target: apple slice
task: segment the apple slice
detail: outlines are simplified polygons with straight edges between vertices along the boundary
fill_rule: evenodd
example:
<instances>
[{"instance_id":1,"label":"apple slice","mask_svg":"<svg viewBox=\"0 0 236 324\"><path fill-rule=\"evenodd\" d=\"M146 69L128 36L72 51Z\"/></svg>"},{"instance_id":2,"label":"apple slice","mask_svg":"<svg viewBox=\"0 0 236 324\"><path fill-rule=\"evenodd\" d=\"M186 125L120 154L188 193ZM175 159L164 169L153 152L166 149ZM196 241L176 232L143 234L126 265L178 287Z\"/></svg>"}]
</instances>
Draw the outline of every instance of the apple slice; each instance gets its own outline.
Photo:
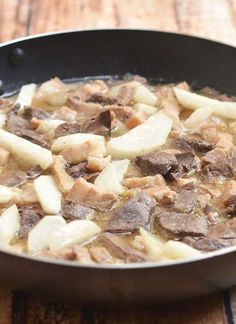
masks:
<instances>
[{"instance_id":1,"label":"apple slice","mask_svg":"<svg viewBox=\"0 0 236 324\"><path fill-rule=\"evenodd\" d=\"M56 231L66 225L66 222L62 216L58 215L52 215L48 216L48 215L42 218L30 231L28 235L27 248L28 252L34 254L34 253L38 253L48 248L48 240L50 235L55 231Z\"/></svg>"},{"instance_id":2,"label":"apple slice","mask_svg":"<svg viewBox=\"0 0 236 324\"><path fill-rule=\"evenodd\" d=\"M5 210L0 217L0 244L6 245L10 244L11 240L13 239L20 228L20 218L18 210L16 205L12 205L12 206Z\"/></svg>"},{"instance_id":3,"label":"apple slice","mask_svg":"<svg viewBox=\"0 0 236 324\"><path fill-rule=\"evenodd\" d=\"M121 136L113 138L107 143L107 153L111 155L114 158L120 159L125 158L132 158L136 156L151 152L162 146L165 142L171 130L172 124L172 119L161 111L156 114L150 117L143 123L134 128L125 134Z\"/></svg>"},{"instance_id":4,"label":"apple slice","mask_svg":"<svg viewBox=\"0 0 236 324\"><path fill-rule=\"evenodd\" d=\"M89 240L98 234L101 230L99 226L95 223L93 221L87 220L75 220L59 228L55 231L53 231L49 237L48 243L49 247L52 251L58 251L74 244L80 244L85 242Z\"/></svg>"},{"instance_id":5,"label":"apple slice","mask_svg":"<svg viewBox=\"0 0 236 324\"><path fill-rule=\"evenodd\" d=\"M0 129L0 146L8 150L14 155L28 165L34 166L39 165L42 169L46 169L53 163L53 159L51 151L33 143L27 140L17 136L2 129Z\"/></svg>"},{"instance_id":6,"label":"apple slice","mask_svg":"<svg viewBox=\"0 0 236 324\"><path fill-rule=\"evenodd\" d=\"M61 209L61 200L62 196L60 191L59 190L53 177L54 176L47 175L43 175L34 180L34 188L39 201L44 211L49 214L58 214Z\"/></svg>"},{"instance_id":7,"label":"apple slice","mask_svg":"<svg viewBox=\"0 0 236 324\"><path fill-rule=\"evenodd\" d=\"M127 171L130 162L128 159L124 159L126 160L114 161L109 163L102 171L95 180L94 185L100 190L104 192L107 192L120 193L124 190L122 184L124 176Z\"/></svg>"}]
</instances>

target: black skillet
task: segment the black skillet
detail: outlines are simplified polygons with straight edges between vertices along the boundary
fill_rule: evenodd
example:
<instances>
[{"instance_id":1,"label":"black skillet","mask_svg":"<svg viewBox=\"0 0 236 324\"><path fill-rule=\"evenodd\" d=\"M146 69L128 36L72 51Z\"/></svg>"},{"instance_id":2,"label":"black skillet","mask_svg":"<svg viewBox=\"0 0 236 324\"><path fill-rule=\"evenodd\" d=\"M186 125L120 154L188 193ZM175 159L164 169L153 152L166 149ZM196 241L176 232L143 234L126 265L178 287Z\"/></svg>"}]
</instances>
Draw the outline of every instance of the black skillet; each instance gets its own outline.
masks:
<instances>
[{"instance_id":1,"label":"black skillet","mask_svg":"<svg viewBox=\"0 0 236 324\"><path fill-rule=\"evenodd\" d=\"M121 76L128 72L141 75L151 79L167 82L172 81L187 81L196 87L209 86L224 92L236 95L236 49L219 43L192 37L174 34L150 31L126 30L103 30L93 31L58 33L43 36L38 36L7 43L0 46L0 78L2 82L2 92L8 94L20 88L21 85L32 82L39 83L55 76L65 79L79 78L84 77L117 75ZM213 253L201 258L178 262L153 263L109 266L82 266L76 263L64 261L42 260L17 255L13 253L4 251L0 252L0 286L31 293L42 294L49 298L55 298L67 300L79 303L89 303L121 305L135 302L145 304L166 302L208 293L229 287L236 284L236 253L234 247Z\"/></svg>"}]
</instances>

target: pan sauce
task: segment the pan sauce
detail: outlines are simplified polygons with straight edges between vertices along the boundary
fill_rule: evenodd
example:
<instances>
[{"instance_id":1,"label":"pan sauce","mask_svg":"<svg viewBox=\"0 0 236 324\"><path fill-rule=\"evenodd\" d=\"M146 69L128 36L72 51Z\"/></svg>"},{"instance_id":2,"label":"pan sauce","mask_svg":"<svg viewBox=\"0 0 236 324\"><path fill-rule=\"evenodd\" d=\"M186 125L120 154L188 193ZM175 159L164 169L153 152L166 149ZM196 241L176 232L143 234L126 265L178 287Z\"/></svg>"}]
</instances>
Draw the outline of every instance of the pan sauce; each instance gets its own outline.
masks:
<instances>
[{"instance_id":1,"label":"pan sauce","mask_svg":"<svg viewBox=\"0 0 236 324\"><path fill-rule=\"evenodd\" d=\"M96 80L67 85L55 77L37 88L34 84L23 86L17 98L0 99L1 114L0 145L0 202L2 209L0 220L0 244L25 253L75 260L82 263L116 263L185 258L236 244L236 223L234 218L236 211L235 150L234 143L236 120L234 99L220 94L210 88L203 88L196 97L187 83L150 86L143 77L130 77L117 81Z\"/></svg>"}]
</instances>

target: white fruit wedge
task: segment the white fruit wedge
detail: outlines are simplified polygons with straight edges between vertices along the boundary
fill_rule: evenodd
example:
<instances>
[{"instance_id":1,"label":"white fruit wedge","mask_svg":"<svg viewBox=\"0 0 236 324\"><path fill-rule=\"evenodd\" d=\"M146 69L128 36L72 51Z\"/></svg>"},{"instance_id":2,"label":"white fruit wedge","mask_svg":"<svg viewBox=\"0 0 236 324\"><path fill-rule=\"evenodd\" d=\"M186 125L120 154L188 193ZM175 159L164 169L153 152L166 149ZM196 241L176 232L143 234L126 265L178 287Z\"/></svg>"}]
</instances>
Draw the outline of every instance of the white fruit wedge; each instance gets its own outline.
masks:
<instances>
[{"instance_id":1,"label":"white fruit wedge","mask_svg":"<svg viewBox=\"0 0 236 324\"><path fill-rule=\"evenodd\" d=\"M53 176L47 175L43 175L39 177L34 181L34 188L39 201L44 211L49 214L58 214L61 209L61 203L62 195L57 186Z\"/></svg>"},{"instance_id":2,"label":"white fruit wedge","mask_svg":"<svg viewBox=\"0 0 236 324\"><path fill-rule=\"evenodd\" d=\"M122 184L124 176L127 171L130 162L127 158L123 160L110 162L102 171L96 178L94 183L97 188L102 191L105 192L121 193L123 191L123 187Z\"/></svg>"},{"instance_id":3,"label":"white fruit wedge","mask_svg":"<svg viewBox=\"0 0 236 324\"><path fill-rule=\"evenodd\" d=\"M20 228L20 217L17 206L16 205L12 205L12 206L8 208L4 211L0 217L0 245L9 245L11 241L19 230Z\"/></svg>"},{"instance_id":4,"label":"white fruit wedge","mask_svg":"<svg viewBox=\"0 0 236 324\"><path fill-rule=\"evenodd\" d=\"M30 231L28 235L27 248L28 252L33 254L38 253L48 248L48 242L49 236L60 228L66 225L66 222L62 216L58 215L47 215L42 218Z\"/></svg>"},{"instance_id":5,"label":"white fruit wedge","mask_svg":"<svg viewBox=\"0 0 236 324\"><path fill-rule=\"evenodd\" d=\"M50 236L48 242L48 243L50 250L54 251L58 251L74 244L80 244L85 242L96 236L101 230L99 226L94 223L93 221L87 220L75 220L58 229L57 231L53 231Z\"/></svg>"},{"instance_id":6,"label":"white fruit wedge","mask_svg":"<svg viewBox=\"0 0 236 324\"><path fill-rule=\"evenodd\" d=\"M172 124L172 119L161 111L156 114L150 117L143 123L134 128L125 134L119 137L111 138L107 145L107 154L109 154L114 158L120 159L125 158L132 158L136 156L151 152L155 150L165 144L167 138L171 130Z\"/></svg>"}]
</instances>

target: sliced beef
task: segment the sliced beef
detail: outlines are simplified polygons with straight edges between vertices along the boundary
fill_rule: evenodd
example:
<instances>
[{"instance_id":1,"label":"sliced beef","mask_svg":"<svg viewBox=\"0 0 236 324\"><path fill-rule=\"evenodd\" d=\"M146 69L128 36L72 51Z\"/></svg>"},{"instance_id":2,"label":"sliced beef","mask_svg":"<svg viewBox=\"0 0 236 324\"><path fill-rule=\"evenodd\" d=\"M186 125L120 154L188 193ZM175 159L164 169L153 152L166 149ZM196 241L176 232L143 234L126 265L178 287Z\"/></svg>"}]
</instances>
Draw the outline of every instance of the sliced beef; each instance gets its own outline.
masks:
<instances>
[{"instance_id":1,"label":"sliced beef","mask_svg":"<svg viewBox=\"0 0 236 324\"><path fill-rule=\"evenodd\" d=\"M108 110L101 112L99 115L93 118L88 121L87 120L83 126L83 132L96 134L99 135L105 136L110 135L111 131L111 114L110 110Z\"/></svg>"},{"instance_id":2,"label":"sliced beef","mask_svg":"<svg viewBox=\"0 0 236 324\"><path fill-rule=\"evenodd\" d=\"M4 185L10 187L16 187L26 182L27 177L26 172L22 171L23 170L10 168L5 170L0 174L0 185Z\"/></svg>"},{"instance_id":3,"label":"sliced beef","mask_svg":"<svg viewBox=\"0 0 236 324\"><path fill-rule=\"evenodd\" d=\"M180 154L175 154L175 156L178 162L179 166L179 172L183 173L187 173L191 171L196 168L195 154L193 152L189 151L190 152L178 153Z\"/></svg>"},{"instance_id":4,"label":"sliced beef","mask_svg":"<svg viewBox=\"0 0 236 324\"><path fill-rule=\"evenodd\" d=\"M197 239L195 238L187 237L184 239L185 243L186 243L197 249L208 252L220 249L226 247L228 247L236 245L236 218L234 218L230 220L223 223L214 225L210 230L208 234L205 238L201 238Z\"/></svg>"},{"instance_id":5,"label":"sliced beef","mask_svg":"<svg viewBox=\"0 0 236 324\"><path fill-rule=\"evenodd\" d=\"M117 95L115 98L116 99L118 104L123 105L129 105L129 104L132 100L134 96L136 90L135 86L133 87L129 86L131 85L127 85L123 84L125 85L121 86Z\"/></svg>"},{"instance_id":6,"label":"sliced beef","mask_svg":"<svg viewBox=\"0 0 236 324\"><path fill-rule=\"evenodd\" d=\"M87 175L87 162L81 162L81 163L73 165L68 164L66 167L66 171L67 171L69 175L75 179L79 178L80 177L85 177L83 176Z\"/></svg>"},{"instance_id":7,"label":"sliced beef","mask_svg":"<svg viewBox=\"0 0 236 324\"><path fill-rule=\"evenodd\" d=\"M61 124L56 128L54 138L56 138L71 134L80 133L81 131L81 125L80 125L76 123L71 123L68 122Z\"/></svg>"},{"instance_id":8,"label":"sliced beef","mask_svg":"<svg viewBox=\"0 0 236 324\"><path fill-rule=\"evenodd\" d=\"M25 119L30 120L33 118L40 119L38 120L50 119L52 115L48 112L40 110L35 108L29 107L28 107L24 109L23 116Z\"/></svg>"},{"instance_id":9,"label":"sliced beef","mask_svg":"<svg viewBox=\"0 0 236 324\"><path fill-rule=\"evenodd\" d=\"M42 134L38 133L34 130L33 130L29 121L21 117L16 115L13 111L8 114L7 121L7 130L12 133L23 138L43 147L47 148L49 147L49 143L47 138Z\"/></svg>"},{"instance_id":10,"label":"sliced beef","mask_svg":"<svg viewBox=\"0 0 236 324\"><path fill-rule=\"evenodd\" d=\"M109 233L105 233L101 235L100 235L98 239L100 243L104 245L112 254L128 263L129 262L141 262L148 261L148 260L147 256L143 253L130 246L123 238L113 234Z\"/></svg>"},{"instance_id":11,"label":"sliced beef","mask_svg":"<svg viewBox=\"0 0 236 324\"><path fill-rule=\"evenodd\" d=\"M173 173L177 172L178 168L178 162L174 154L170 153L162 152L158 152L156 153L151 153L136 157L135 162L135 163L142 171L145 175L153 175L160 174L164 176L165 177L172 173Z\"/></svg>"},{"instance_id":12,"label":"sliced beef","mask_svg":"<svg viewBox=\"0 0 236 324\"><path fill-rule=\"evenodd\" d=\"M197 203L198 197L197 193L191 190L182 190L179 195L175 201L174 205L174 209L178 212L183 213L187 213L191 212Z\"/></svg>"},{"instance_id":13,"label":"sliced beef","mask_svg":"<svg viewBox=\"0 0 236 324\"><path fill-rule=\"evenodd\" d=\"M127 232L135 232L141 227L148 228L150 224L150 218L153 210L156 204L155 199L148 195L140 191L135 197L131 199L122 207L115 211L109 220L105 230L109 232L114 232L118 233Z\"/></svg>"},{"instance_id":14,"label":"sliced beef","mask_svg":"<svg viewBox=\"0 0 236 324\"><path fill-rule=\"evenodd\" d=\"M94 216L95 212L92 208L86 207L78 203L72 202L73 201L64 200L62 204L62 216L67 219L90 219Z\"/></svg>"},{"instance_id":15,"label":"sliced beef","mask_svg":"<svg viewBox=\"0 0 236 324\"><path fill-rule=\"evenodd\" d=\"M108 96L108 95L101 93L95 93L91 95L87 100L89 102L98 103L104 105L112 105L117 103L117 100L114 98Z\"/></svg>"},{"instance_id":16,"label":"sliced beef","mask_svg":"<svg viewBox=\"0 0 236 324\"><path fill-rule=\"evenodd\" d=\"M39 165L36 165L36 166L27 171L27 173L26 174L28 179L33 179L37 178L40 174L41 175L43 171Z\"/></svg>"},{"instance_id":17,"label":"sliced beef","mask_svg":"<svg viewBox=\"0 0 236 324\"><path fill-rule=\"evenodd\" d=\"M232 159L228 157L227 153L223 150L218 148L215 148L215 149L207 153L202 159L202 174L209 179L213 177L223 176L227 178L231 178L235 176L235 172Z\"/></svg>"},{"instance_id":18,"label":"sliced beef","mask_svg":"<svg viewBox=\"0 0 236 324\"><path fill-rule=\"evenodd\" d=\"M223 203L226 208L225 212L230 215L232 216L236 216L236 182L235 180L231 180L226 183L224 192L223 197Z\"/></svg>"},{"instance_id":19,"label":"sliced beef","mask_svg":"<svg viewBox=\"0 0 236 324\"><path fill-rule=\"evenodd\" d=\"M186 136L182 136L184 137L180 137L175 140L175 145L179 148L186 150L193 150L196 152L201 153L205 153L212 150L214 148L214 144L198 139L191 138Z\"/></svg>"},{"instance_id":20,"label":"sliced beef","mask_svg":"<svg viewBox=\"0 0 236 324\"><path fill-rule=\"evenodd\" d=\"M18 236L20 239L24 239L27 237L28 233L40 220L43 214L31 207L27 207L23 209L20 210L20 229L18 235Z\"/></svg>"},{"instance_id":21,"label":"sliced beef","mask_svg":"<svg viewBox=\"0 0 236 324\"><path fill-rule=\"evenodd\" d=\"M161 210L157 212L157 215L160 226L165 230L167 234L174 235L172 234L179 235L190 235L199 236L206 235L208 230L207 221L206 217L202 215L190 214L184 213L180 213L173 211L169 211L161 209Z\"/></svg>"}]
</instances>

